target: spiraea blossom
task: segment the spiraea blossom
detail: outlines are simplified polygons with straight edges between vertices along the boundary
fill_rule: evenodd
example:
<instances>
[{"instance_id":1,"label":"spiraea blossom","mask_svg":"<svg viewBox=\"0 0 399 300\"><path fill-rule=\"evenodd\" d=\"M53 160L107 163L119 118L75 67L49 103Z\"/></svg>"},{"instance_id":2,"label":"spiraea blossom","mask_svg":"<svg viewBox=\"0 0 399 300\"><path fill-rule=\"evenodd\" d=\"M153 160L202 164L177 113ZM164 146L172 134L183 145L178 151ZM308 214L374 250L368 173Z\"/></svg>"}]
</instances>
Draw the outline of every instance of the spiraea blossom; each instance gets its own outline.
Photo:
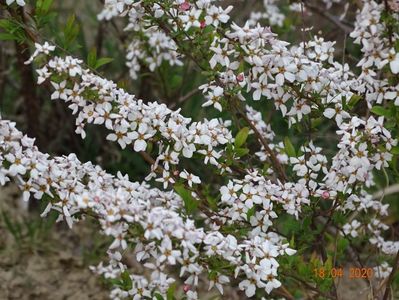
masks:
<instances>
[{"instance_id":1,"label":"spiraea blossom","mask_svg":"<svg viewBox=\"0 0 399 300\"><path fill-rule=\"evenodd\" d=\"M18 5L21 6L25 6L26 2L23 0L6 0L6 4L8 5L12 5L14 2Z\"/></svg>"},{"instance_id":2,"label":"spiraea blossom","mask_svg":"<svg viewBox=\"0 0 399 300\"><path fill-rule=\"evenodd\" d=\"M126 64L133 80L137 79L144 68L153 72L164 64L177 67L191 63L203 76L197 89L202 93L202 106L205 113L216 117L186 118L180 109L172 109L160 101L141 99L91 70L81 59L65 53L50 42L36 43L33 55L26 63L35 66L38 84L47 84L51 100L64 102L75 117L76 133L85 139L87 124L103 125L107 131L106 139L141 155L151 168L141 182L131 182L126 174L108 174L99 166L79 161L75 154L56 158L40 152L33 139L22 134L11 121L0 119L0 185L13 179L19 186L26 201L31 197L48 202L42 216L53 210L71 227L87 215L93 216L101 226L101 232L112 239L107 250L108 260L90 268L111 282L111 299L165 299L179 282L186 299L202 298L203 286L224 295L229 288L249 298L278 296L293 298L284 287L286 277L301 282L291 269L325 266L332 262L330 250L322 244L333 232L336 239L346 240L342 252L365 247L378 254L378 259L371 259L371 266L379 279L389 278L393 268L388 263L399 251L399 242L389 238L390 228L385 222L390 206L372 192L379 187L374 174L387 174L386 170L395 164L398 151L396 126L399 85L396 75L399 71L398 35L384 19L386 14L399 21L394 1L388 1L389 9L381 2L370 0L361 1L350 37L359 48L360 59L353 64L337 57L335 51L336 43L313 33L293 43L281 39L270 26L282 27L286 16L276 0L264 0L261 12L252 12L248 19L234 22L233 6L214 0L180 0L160 1L106 0L98 19L105 22L117 17L124 19L128 38ZM291 3L287 8L292 13L310 13L311 9L306 3ZM142 270L131 270L124 258L130 254L142 266ZM322 0L322 6L328 8L343 2L339 0ZM285 132L273 125L274 118L282 120ZM211 178L195 166L204 166ZM324 297L324 293L315 287L311 290ZM311 287L318 281L312 277Z\"/></svg>"}]
</instances>

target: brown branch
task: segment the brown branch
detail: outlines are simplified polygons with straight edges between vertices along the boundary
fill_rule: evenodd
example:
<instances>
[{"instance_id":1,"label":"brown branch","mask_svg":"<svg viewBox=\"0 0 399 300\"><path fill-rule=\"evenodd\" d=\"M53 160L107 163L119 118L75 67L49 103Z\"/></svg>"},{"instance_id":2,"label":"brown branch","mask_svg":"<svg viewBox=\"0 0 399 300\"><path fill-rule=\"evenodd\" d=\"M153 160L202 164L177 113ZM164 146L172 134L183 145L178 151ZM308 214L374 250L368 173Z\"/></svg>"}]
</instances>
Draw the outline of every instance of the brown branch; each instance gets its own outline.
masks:
<instances>
[{"instance_id":1,"label":"brown branch","mask_svg":"<svg viewBox=\"0 0 399 300\"><path fill-rule=\"evenodd\" d=\"M286 273L281 273L284 275L288 277L290 277L294 279L300 283L305 286L309 289L315 292L321 296L322 296L325 298L335 300L333 299L337 299L321 291L316 287L313 286L304 280L299 277L295 275Z\"/></svg>"},{"instance_id":2,"label":"brown branch","mask_svg":"<svg viewBox=\"0 0 399 300\"><path fill-rule=\"evenodd\" d=\"M40 99L36 93L36 89L34 73L31 65L26 65L25 61L29 60L30 56L29 46L26 41L19 43L16 40L15 44L18 69L21 77L20 94L22 96L24 104L24 111L27 123L27 135L36 137L39 148L42 143L39 131L40 127L38 122L40 113L40 105L41 107ZM26 25L26 21L24 7L19 7L17 12L10 8L7 10L14 19L20 20L24 26L25 33L29 39L36 41L36 36L30 31Z\"/></svg>"},{"instance_id":3,"label":"brown branch","mask_svg":"<svg viewBox=\"0 0 399 300\"><path fill-rule=\"evenodd\" d=\"M390 294L390 286L394 278L396 272L397 272L399 265L399 250L396 255L393 267L391 272L388 278L386 285L385 294L384 292L383 300L387 300Z\"/></svg>"},{"instance_id":4,"label":"brown branch","mask_svg":"<svg viewBox=\"0 0 399 300\"><path fill-rule=\"evenodd\" d=\"M180 104L191 98L193 96L197 94L200 90L197 88L196 88L179 98L178 99L175 103L171 105L171 108L177 107Z\"/></svg>"},{"instance_id":5,"label":"brown branch","mask_svg":"<svg viewBox=\"0 0 399 300\"><path fill-rule=\"evenodd\" d=\"M392 37L392 26L389 24L385 24L387 25L388 33L389 42L391 47L392 47L392 42L393 44ZM388 2L388 0L384 0L385 10L387 14L390 14L390 8Z\"/></svg>"},{"instance_id":6,"label":"brown branch","mask_svg":"<svg viewBox=\"0 0 399 300\"><path fill-rule=\"evenodd\" d=\"M307 8L308 8L312 11L320 15L330 22L337 26L340 29L346 33L353 31L353 28L341 22L337 17L332 15L324 9L309 3L308 1L303 0L303 2Z\"/></svg>"},{"instance_id":7,"label":"brown branch","mask_svg":"<svg viewBox=\"0 0 399 300\"><path fill-rule=\"evenodd\" d=\"M287 177L283 168L275 153L274 152L269 146L267 141L262 134L261 134L253 123L248 117L245 113L239 110L238 112L240 116L241 116L254 132L258 140L262 145L267 153L270 157L273 167L276 171L278 173L278 177L282 182L286 182L287 181Z\"/></svg>"}]
</instances>

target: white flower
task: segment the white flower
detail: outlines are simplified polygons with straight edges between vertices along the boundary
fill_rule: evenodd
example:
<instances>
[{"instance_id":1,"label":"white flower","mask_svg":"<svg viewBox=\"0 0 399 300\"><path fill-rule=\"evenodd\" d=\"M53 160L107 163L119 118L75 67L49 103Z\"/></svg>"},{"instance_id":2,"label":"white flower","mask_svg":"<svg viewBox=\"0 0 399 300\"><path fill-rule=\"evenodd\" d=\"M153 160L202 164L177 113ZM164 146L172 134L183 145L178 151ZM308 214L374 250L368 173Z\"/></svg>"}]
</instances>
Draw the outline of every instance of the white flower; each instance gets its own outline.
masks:
<instances>
[{"instance_id":1,"label":"white flower","mask_svg":"<svg viewBox=\"0 0 399 300\"><path fill-rule=\"evenodd\" d=\"M24 0L6 0L6 4L9 5L10 5L14 2L15 2L20 6L25 6L25 4L26 4Z\"/></svg>"},{"instance_id":2,"label":"white flower","mask_svg":"<svg viewBox=\"0 0 399 300\"><path fill-rule=\"evenodd\" d=\"M200 17L202 11L194 8L190 10L189 14L183 15L179 15L179 17L185 25L184 28L185 31L189 30L192 26L195 27L200 27L199 17Z\"/></svg>"},{"instance_id":3,"label":"white flower","mask_svg":"<svg viewBox=\"0 0 399 300\"><path fill-rule=\"evenodd\" d=\"M165 190L167 188L169 183L174 184L175 182L175 181L168 171L164 170L163 173L162 178L159 178L155 180L163 183L163 186Z\"/></svg>"},{"instance_id":4,"label":"white flower","mask_svg":"<svg viewBox=\"0 0 399 300\"><path fill-rule=\"evenodd\" d=\"M189 186L190 186L191 188L193 183L198 184L202 183L199 177L189 173L185 170L181 172L180 172L179 176L182 178L187 180Z\"/></svg>"},{"instance_id":5,"label":"white flower","mask_svg":"<svg viewBox=\"0 0 399 300\"><path fill-rule=\"evenodd\" d=\"M398 74L399 72L399 53L395 53L395 54L391 52L389 57L388 59L390 62L390 68L393 74Z\"/></svg>"},{"instance_id":6,"label":"white flower","mask_svg":"<svg viewBox=\"0 0 399 300\"><path fill-rule=\"evenodd\" d=\"M126 145L130 144L134 138L135 136L133 132L127 132L127 128L126 127L121 125L117 125L115 128L115 133L112 133L107 136L106 139L112 141L117 141L121 147L122 149L126 148Z\"/></svg>"},{"instance_id":7,"label":"white flower","mask_svg":"<svg viewBox=\"0 0 399 300\"><path fill-rule=\"evenodd\" d=\"M283 86L285 79L289 81L289 82L293 82L295 79L295 73L297 72L297 68L295 64L292 63L287 65L278 66L272 70L275 75L275 80L278 86Z\"/></svg>"},{"instance_id":8,"label":"white flower","mask_svg":"<svg viewBox=\"0 0 399 300\"><path fill-rule=\"evenodd\" d=\"M235 184L231 181L230 180L227 186L222 186L220 189L221 197L221 201L226 202L234 201L234 200L238 198L237 193L242 187L242 186L243 185Z\"/></svg>"},{"instance_id":9,"label":"white flower","mask_svg":"<svg viewBox=\"0 0 399 300\"><path fill-rule=\"evenodd\" d=\"M161 246L159 248L161 255L158 259L161 263L165 261L167 261L169 264L174 265L176 264L176 259L180 258L181 254L181 251L172 249L172 243L170 239L169 238L165 238L162 242Z\"/></svg>"},{"instance_id":10,"label":"white flower","mask_svg":"<svg viewBox=\"0 0 399 300\"><path fill-rule=\"evenodd\" d=\"M358 236L359 235L357 230L360 228L361 224L361 223L356 220L353 220L350 224L348 223L343 226L343 230L345 234L349 234L354 238Z\"/></svg>"},{"instance_id":11,"label":"white flower","mask_svg":"<svg viewBox=\"0 0 399 300\"><path fill-rule=\"evenodd\" d=\"M11 176L16 176L17 174L24 175L26 172L26 165L28 160L24 157L23 156L23 155L20 150L19 152L18 152L14 154L10 153L6 155L5 154L5 159L12 164L10 165L9 169L9 172Z\"/></svg>"},{"instance_id":12,"label":"white flower","mask_svg":"<svg viewBox=\"0 0 399 300\"><path fill-rule=\"evenodd\" d=\"M212 105L217 109L217 110L222 111L222 107L220 103L221 96L223 95L224 91L222 87L216 86L213 91L208 93L209 94L205 97L209 100L203 104L202 107L206 107Z\"/></svg>"},{"instance_id":13,"label":"white flower","mask_svg":"<svg viewBox=\"0 0 399 300\"><path fill-rule=\"evenodd\" d=\"M223 275L217 274L215 278L214 279L210 281L209 289L207 290L211 290L215 285L216 287L223 296L223 287L222 285L231 281L229 279L227 276Z\"/></svg>"},{"instance_id":14,"label":"white flower","mask_svg":"<svg viewBox=\"0 0 399 300\"><path fill-rule=\"evenodd\" d=\"M343 110L341 105L337 103L336 105L335 103L335 108L326 108L323 114L326 117L330 119L334 117L335 115L335 119L338 126L340 126L341 125L344 118L350 118L350 117L349 113L348 113Z\"/></svg>"},{"instance_id":15,"label":"white flower","mask_svg":"<svg viewBox=\"0 0 399 300\"><path fill-rule=\"evenodd\" d=\"M142 122L139 126L138 130L133 132L131 136L133 141L134 140L135 140L134 145L134 149L136 152L145 151L148 143L145 141L152 137L155 133L154 131L149 128L147 124L143 123Z\"/></svg>"},{"instance_id":16,"label":"white flower","mask_svg":"<svg viewBox=\"0 0 399 300\"><path fill-rule=\"evenodd\" d=\"M260 99L262 95L267 97L269 98L271 97L270 88L267 83L266 81L262 81L258 82L253 82L251 85L251 87L255 89L254 93L253 94L253 98L254 100L258 100Z\"/></svg>"},{"instance_id":17,"label":"white flower","mask_svg":"<svg viewBox=\"0 0 399 300\"><path fill-rule=\"evenodd\" d=\"M51 82L51 83L55 89L55 92L52 93L51 98L52 100L57 99L61 99L67 101L68 99L68 92L71 90L66 89L66 79L58 84L54 82Z\"/></svg>"},{"instance_id":18,"label":"white flower","mask_svg":"<svg viewBox=\"0 0 399 300\"><path fill-rule=\"evenodd\" d=\"M205 17L206 26L211 24L215 26L216 28L219 24L219 22L224 23L226 23L229 19L230 18L228 14L233 8L233 6L229 6L224 10L220 7L212 6L207 10L207 14Z\"/></svg>"},{"instance_id":19,"label":"white flower","mask_svg":"<svg viewBox=\"0 0 399 300\"><path fill-rule=\"evenodd\" d=\"M248 274L247 275L248 279L241 281L239 285L239 289L241 290L245 290L245 293L247 297L251 297L255 295L257 285L259 287L264 287L265 285L260 281L260 277L256 274L252 272Z\"/></svg>"}]
</instances>

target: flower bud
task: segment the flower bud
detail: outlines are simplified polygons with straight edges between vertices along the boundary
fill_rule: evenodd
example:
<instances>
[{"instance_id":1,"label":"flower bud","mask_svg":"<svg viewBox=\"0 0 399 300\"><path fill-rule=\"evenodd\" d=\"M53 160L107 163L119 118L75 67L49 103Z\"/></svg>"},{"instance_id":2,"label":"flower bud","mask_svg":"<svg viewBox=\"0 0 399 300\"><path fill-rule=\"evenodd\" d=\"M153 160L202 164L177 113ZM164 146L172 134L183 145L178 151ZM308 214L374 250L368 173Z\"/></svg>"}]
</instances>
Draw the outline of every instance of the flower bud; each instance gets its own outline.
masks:
<instances>
[{"instance_id":1,"label":"flower bud","mask_svg":"<svg viewBox=\"0 0 399 300\"><path fill-rule=\"evenodd\" d=\"M322 198L326 200L330 198L330 193L328 191L324 191L322 194Z\"/></svg>"},{"instance_id":2,"label":"flower bud","mask_svg":"<svg viewBox=\"0 0 399 300\"><path fill-rule=\"evenodd\" d=\"M186 2L183 3L179 6L180 10L185 11L189 10L190 8L190 3Z\"/></svg>"}]
</instances>

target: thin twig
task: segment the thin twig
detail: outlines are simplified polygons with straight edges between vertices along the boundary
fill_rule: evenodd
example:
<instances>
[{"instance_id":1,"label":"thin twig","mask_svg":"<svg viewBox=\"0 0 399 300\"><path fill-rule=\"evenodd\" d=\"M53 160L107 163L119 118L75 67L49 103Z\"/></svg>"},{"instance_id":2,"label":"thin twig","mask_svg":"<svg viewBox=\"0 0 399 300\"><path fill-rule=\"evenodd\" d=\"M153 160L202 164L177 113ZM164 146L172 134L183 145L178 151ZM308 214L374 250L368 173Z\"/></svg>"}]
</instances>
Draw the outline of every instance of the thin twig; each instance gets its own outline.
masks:
<instances>
[{"instance_id":1,"label":"thin twig","mask_svg":"<svg viewBox=\"0 0 399 300\"><path fill-rule=\"evenodd\" d=\"M343 23L336 17L332 15L325 10L319 7L309 3L308 1L303 1L306 7L310 9L312 11L320 15L329 21L334 24L339 28L346 33L353 31L353 28Z\"/></svg>"},{"instance_id":2,"label":"thin twig","mask_svg":"<svg viewBox=\"0 0 399 300\"><path fill-rule=\"evenodd\" d=\"M390 286L394 278L396 272L397 272L399 265L399 251L398 251L395 258L394 264L392 268L392 270L388 278L386 285L385 294L384 292L383 300L387 300L389 296L390 292Z\"/></svg>"},{"instance_id":3,"label":"thin twig","mask_svg":"<svg viewBox=\"0 0 399 300\"><path fill-rule=\"evenodd\" d=\"M282 182L286 182L287 181L287 177L283 168L281 164L273 150L269 147L268 143L264 137L258 130L251 120L248 117L245 113L240 110L238 112L240 116L244 119L249 126L254 132L257 138L264 148L270 157L273 167L277 172L278 173L278 177Z\"/></svg>"}]
</instances>

